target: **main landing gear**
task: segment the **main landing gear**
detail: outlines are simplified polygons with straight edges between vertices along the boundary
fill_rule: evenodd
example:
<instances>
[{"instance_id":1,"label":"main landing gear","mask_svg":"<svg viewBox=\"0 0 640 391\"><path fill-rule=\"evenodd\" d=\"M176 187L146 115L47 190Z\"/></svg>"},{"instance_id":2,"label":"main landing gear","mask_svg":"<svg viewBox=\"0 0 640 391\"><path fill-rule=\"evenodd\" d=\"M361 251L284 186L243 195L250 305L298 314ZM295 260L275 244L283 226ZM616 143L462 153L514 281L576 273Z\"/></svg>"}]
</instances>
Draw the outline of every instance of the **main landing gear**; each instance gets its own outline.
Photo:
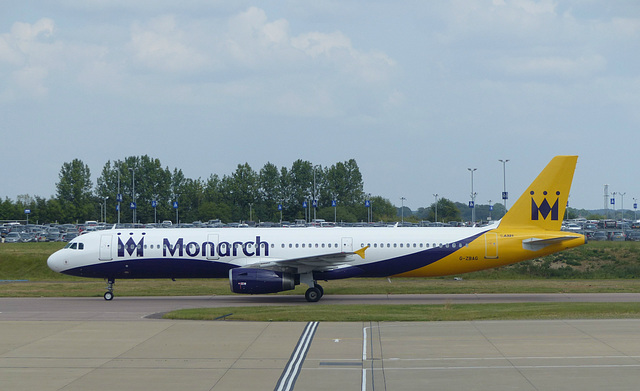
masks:
<instances>
[{"instance_id":1,"label":"main landing gear","mask_svg":"<svg viewBox=\"0 0 640 391\"><path fill-rule=\"evenodd\" d=\"M115 283L115 279L113 279L109 278L108 280L107 278L107 288L106 286L107 291L104 295L104 299L108 301L112 300L114 297L113 290L113 286Z\"/></svg>"},{"instance_id":2,"label":"main landing gear","mask_svg":"<svg viewBox=\"0 0 640 391\"><path fill-rule=\"evenodd\" d=\"M318 302L322 297L324 293L323 287L318 284L315 284L315 286L309 288L305 293L305 297L308 302Z\"/></svg>"},{"instance_id":3,"label":"main landing gear","mask_svg":"<svg viewBox=\"0 0 640 391\"><path fill-rule=\"evenodd\" d=\"M322 297L324 293L323 287L316 283L316 281L313 277L313 273L304 273L300 275L300 281L298 282L308 285L309 287L305 293L305 299L309 302L318 302Z\"/></svg>"}]
</instances>

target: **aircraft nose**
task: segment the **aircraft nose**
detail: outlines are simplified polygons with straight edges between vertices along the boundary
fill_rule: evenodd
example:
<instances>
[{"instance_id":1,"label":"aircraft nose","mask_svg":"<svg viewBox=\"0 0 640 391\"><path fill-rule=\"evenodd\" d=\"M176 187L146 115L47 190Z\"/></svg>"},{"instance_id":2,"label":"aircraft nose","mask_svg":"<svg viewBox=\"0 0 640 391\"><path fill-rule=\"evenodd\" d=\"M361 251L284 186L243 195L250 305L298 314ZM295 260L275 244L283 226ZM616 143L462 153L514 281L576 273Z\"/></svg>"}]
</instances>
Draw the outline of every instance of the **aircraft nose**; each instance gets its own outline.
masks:
<instances>
[{"instance_id":1,"label":"aircraft nose","mask_svg":"<svg viewBox=\"0 0 640 391\"><path fill-rule=\"evenodd\" d=\"M54 253L48 257L47 262L48 267L52 270L59 273L64 269L64 263L65 265L64 257L60 250Z\"/></svg>"}]
</instances>

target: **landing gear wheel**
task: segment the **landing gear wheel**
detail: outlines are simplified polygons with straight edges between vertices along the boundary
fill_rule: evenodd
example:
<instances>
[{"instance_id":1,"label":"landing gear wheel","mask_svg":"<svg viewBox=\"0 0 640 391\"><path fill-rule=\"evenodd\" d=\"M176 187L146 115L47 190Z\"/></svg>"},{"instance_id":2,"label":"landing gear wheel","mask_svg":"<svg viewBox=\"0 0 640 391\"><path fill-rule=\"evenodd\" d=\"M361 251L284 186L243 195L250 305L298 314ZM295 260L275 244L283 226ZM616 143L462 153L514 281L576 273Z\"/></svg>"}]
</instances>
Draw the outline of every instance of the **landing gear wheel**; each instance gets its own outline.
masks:
<instances>
[{"instance_id":1,"label":"landing gear wheel","mask_svg":"<svg viewBox=\"0 0 640 391\"><path fill-rule=\"evenodd\" d=\"M317 288L320 292L320 297L322 298L324 294L324 290L322 286L318 284L315 284L315 288Z\"/></svg>"},{"instance_id":2,"label":"landing gear wheel","mask_svg":"<svg viewBox=\"0 0 640 391\"><path fill-rule=\"evenodd\" d=\"M305 296L306 300L309 302L318 302L322 296L321 290L316 287L311 287L306 291Z\"/></svg>"},{"instance_id":3,"label":"landing gear wheel","mask_svg":"<svg viewBox=\"0 0 640 391\"><path fill-rule=\"evenodd\" d=\"M107 288L106 286L107 291L104 295L104 299L108 301L112 300L114 297L113 290L113 286L115 283L115 279L111 278L107 278Z\"/></svg>"}]
</instances>

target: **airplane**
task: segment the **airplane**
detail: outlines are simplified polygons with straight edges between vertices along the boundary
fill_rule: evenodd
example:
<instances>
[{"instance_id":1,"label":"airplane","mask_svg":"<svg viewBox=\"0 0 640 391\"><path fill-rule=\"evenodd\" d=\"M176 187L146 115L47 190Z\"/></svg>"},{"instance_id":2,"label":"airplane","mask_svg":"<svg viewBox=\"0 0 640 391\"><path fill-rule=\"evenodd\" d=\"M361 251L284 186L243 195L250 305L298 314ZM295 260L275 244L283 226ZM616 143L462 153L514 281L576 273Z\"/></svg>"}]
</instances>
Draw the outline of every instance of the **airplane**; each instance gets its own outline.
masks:
<instances>
[{"instance_id":1,"label":"airplane","mask_svg":"<svg viewBox=\"0 0 640 391\"><path fill-rule=\"evenodd\" d=\"M585 244L585 235L560 230L577 161L577 156L555 156L500 221L485 227L405 227L257 228L155 228L113 229L93 232L79 236L48 258L47 265L54 271L73 276L106 279L107 285L104 300L113 300L115 279L178 278L228 278L232 293L263 294L292 290L299 284L307 284L305 299L310 302L318 302L325 293L318 281L360 277L428 277L454 275L502 266L544 256Z\"/></svg>"}]
</instances>

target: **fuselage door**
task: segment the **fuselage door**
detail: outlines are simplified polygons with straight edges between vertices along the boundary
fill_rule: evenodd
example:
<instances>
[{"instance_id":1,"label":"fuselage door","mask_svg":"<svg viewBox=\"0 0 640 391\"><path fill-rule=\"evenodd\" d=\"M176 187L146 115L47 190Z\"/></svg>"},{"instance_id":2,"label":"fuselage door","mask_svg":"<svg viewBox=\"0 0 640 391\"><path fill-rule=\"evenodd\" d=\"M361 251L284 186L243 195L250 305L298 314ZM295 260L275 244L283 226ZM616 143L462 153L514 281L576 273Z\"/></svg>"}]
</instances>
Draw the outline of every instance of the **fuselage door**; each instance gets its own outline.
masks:
<instances>
[{"instance_id":1,"label":"fuselage door","mask_svg":"<svg viewBox=\"0 0 640 391\"><path fill-rule=\"evenodd\" d=\"M341 240L341 251L344 252L353 252L353 238L349 237L343 237Z\"/></svg>"},{"instance_id":2,"label":"fuselage door","mask_svg":"<svg viewBox=\"0 0 640 391\"><path fill-rule=\"evenodd\" d=\"M202 250L208 260L216 260L220 258L218 252L219 234L207 234L207 242L203 246Z\"/></svg>"},{"instance_id":3,"label":"fuselage door","mask_svg":"<svg viewBox=\"0 0 640 391\"><path fill-rule=\"evenodd\" d=\"M112 235L102 235L100 240L99 255L99 261L109 261L113 259L112 254Z\"/></svg>"},{"instance_id":4,"label":"fuselage door","mask_svg":"<svg viewBox=\"0 0 640 391\"><path fill-rule=\"evenodd\" d=\"M498 237L497 233L487 233L483 236L485 237L485 259L498 259Z\"/></svg>"}]
</instances>

